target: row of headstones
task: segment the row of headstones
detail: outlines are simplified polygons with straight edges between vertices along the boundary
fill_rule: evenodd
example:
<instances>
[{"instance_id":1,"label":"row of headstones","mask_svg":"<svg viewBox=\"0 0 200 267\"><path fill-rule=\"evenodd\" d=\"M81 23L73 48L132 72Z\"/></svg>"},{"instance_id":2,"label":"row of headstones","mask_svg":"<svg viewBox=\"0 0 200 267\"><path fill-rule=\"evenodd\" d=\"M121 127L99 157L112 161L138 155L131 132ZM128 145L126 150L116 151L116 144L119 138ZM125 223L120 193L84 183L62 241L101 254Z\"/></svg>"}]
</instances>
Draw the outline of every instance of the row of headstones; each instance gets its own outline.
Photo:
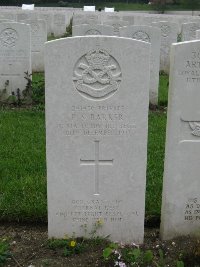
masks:
<instances>
[{"instance_id":1,"label":"row of headstones","mask_svg":"<svg viewBox=\"0 0 200 267\"><path fill-rule=\"evenodd\" d=\"M181 24L189 22L199 22L199 17L197 16L164 15L154 14L123 12L106 13L104 12L82 12L77 9L73 9L67 8L63 9L53 8L39 8L34 11L22 11L17 9L7 8L0 8L0 19L8 19L18 21L29 19L44 19L47 24L48 34L54 33L56 37L63 34L67 25L69 25L70 20L73 15L73 25L82 24L94 23L95 24L102 24L107 21L124 21L128 23L128 25L147 25L151 26L151 22L165 21L172 22L178 24L178 33L182 32L181 31Z\"/></svg>"},{"instance_id":2,"label":"row of headstones","mask_svg":"<svg viewBox=\"0 0 200 267\"><path fill-rule=\"evenodd\" d=\"M33 71L44 71L44 47L47 40L47 35L46 22L43 20L30 20L22 21L25 23L10 22L0 21L0 101L8 101L10 98L10 96L20 96L23 100L23 93L25 91L27 84L27 78L31 75Z\"/></svg>"},{"instance_id":3,"label":"row of headstones","mask_svg":"<svg viewBox=\"0 0 200 267\"><path fill-rule=\"evenodd\" d=\"M93 36L70 38L47 43L45 72L46 78L47 142L49 212L49 236L62 237L65 233L81 235L81 225L87 224L90 229L92 223L100 219L104 221L101 234L111 234L112 239L118 240L142 242L143 232L146 156L149 79L150 73L150 44L143 42L126 38ZM199 195L198 165L200 156L198 148L200 123L199 96L200 69L199 61L200 57L199 40L172 45L172 50L166 152L162 215L162 234L165 239L178 235L187 234L198 235L200 202ZM0 51L1 55L0 60L1 85L5 90L7 86L13 86L17 89L26 86L21 84L19 77L24 77L24 72L31 70L30 57L30 26L23 24L11 24L0 23Z\"/></svg>"},{"instance_id":4,"label":"row of headstones","mask_svg":"<svg viewBox=\"0 0 200 267\"><path fill-rule=\"evenodd\" d=\"M62 238L66 235L71 236L88 236L91 231L98 230L98 234L102 236L108 236L114 241L142 243L144 234L145 189L146 179L147 143L150 65L151 44L128 38L97 36L80 37L68 38L47 43L45 55L46 107L47 159L48 193L48 217L49 237ZM190 41L172 45L168 115L163 192L161 223L161 235L164 240L179 236L188 235L199 237L200 217L200 199L199 190L200 186L199 171L200 151L198 146L200 142L200 110L199 106L200 92L199 88L200 80L200 41Z\"/></svg>"},{"instance_id":5,"label":"row of headstones","mask_svg":"<svg viewBox=\"0 0 200 267\"><path fill-rule=\"evenodd\" d=\"M128 12L124 12L112 14L102 14L92 12L88 12L88 14L84 14L83 12L76 12L73 16L73 30L72 32L73 36L80 36L84 35L84 30L87 35L90 34L94 34L99 32L101 35L101 30L106 28L102 26L97 25L109 25L113 27L113 32L108 29L104 31L103 35L107 35L108 31L110 31L108 35L123 36L128 36L126 31L120 33L120 28L130 25L141 26L152 26L160 28L161 32L161 44L159 44L160 37L158 40L156 48L160 47L160 51L158 50L157 56L160 56L160 71L164 71L165 73L169 73L169 57L170 47L172 43L176 43L178 39L178 41L188 41L196 39L196 30L200 28L200 18L191 16L173 16L150 14L152 15L144 14L132 14ZM154 69L152 79L155 80L154 85L152 91L154 92L150 98L151 104L157 104L157 94L158 88L157 75L158 77L157 69ZM143 39L145 42L148 38L148 32L141 32L139 39ZM128 35L129 39L131 36L132 29ZM79 26L82 25L86 25L86 24L91 26ZM158 65L155 63L156 67Z\"/></svg>"},{"instance_id":6,"label":"row of headstones","mask_svg":"<svg viewBox=\"0 0 200 267\"><path fill-rule=\"evenodd\" d=\"M71 11L57 11L52 9L51 11L20 11L16 10L12 11L1 11L0 9L0 19L6 19L11 20L17 22L22 22L26 20L36 20L40 19L45 20L47 26L47 30L48 36L54 35L55 37L59 37L63 35L66 31L66 27L70 24L70 21L73 15L73 10Z\"/></svg>"},{"instance_id":7,"label":"row of headstones","mask_svg":"<svg viewBox=\"0 0 200 267\"><path fill-rule=\"evenodd\" d=\"M24 88L24 72L32 73L33 72L44 71L44 45L47 40L46 22L42 20L27 20L22 22L31 25L31 41L29 45L30 32L29 34L27 29L27 37L23 36L24 44L23 43L24 50L21 46L20 51L31 49L31 68L26 68L27 64L20 68L21 70L21 74L14 75L14 72L19 72L19 68L16 68L15 64L16 60L14 56L13 63L9 63L9 66L5 68L1 76L1 92L7 83L6 81L10 81L3 96L1 94L1 100L9 96L13 91L16 95L16 90L20 88L22 92ZM128 26L120 28L120 36L140 40L151 43L151 65L149 100L151 104L157 104L158 102L159 69L160 51L161 51L161 64L164 62L169 61L169 52L167 53L168 57L162 57L163 46L160 50L160 44L163 43L166 47L168 44L168 52L172 42L177 42L171 38L171 39L166 36L161 37L161 31L158 27L138 26ZM1 44L4 50L6 48L5 58L1 57L1 61L6 61L9 52L12 55L16 49L15 43L17 43L19 38L19 32L24 30L24 26L21 27L20 23L5 22L5 20L0 20L1 28ZM73 35L87 35L91 34L104 35L115 35L112 26L104 25L89 25L73 26ZM152 24L158 26L162 29L162 25L166 26L166 22L161 22ZM14 83L11 81L14 77L20 81L18 83ZM22 86L15 88L16 84L22 84ZM9 62L12 62L12 57L9 56ZM9 71L6 69L9 68Z\"/></svg>"}]
</instances>

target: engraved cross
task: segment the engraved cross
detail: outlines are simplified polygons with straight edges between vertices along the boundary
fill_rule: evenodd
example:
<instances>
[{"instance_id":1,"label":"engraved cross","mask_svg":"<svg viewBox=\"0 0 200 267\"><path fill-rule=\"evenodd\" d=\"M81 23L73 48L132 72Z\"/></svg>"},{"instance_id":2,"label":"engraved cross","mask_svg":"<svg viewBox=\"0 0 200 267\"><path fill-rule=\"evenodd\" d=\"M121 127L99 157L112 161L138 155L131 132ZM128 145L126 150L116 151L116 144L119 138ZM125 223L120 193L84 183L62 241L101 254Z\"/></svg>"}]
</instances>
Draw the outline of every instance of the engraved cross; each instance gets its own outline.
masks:
<instances>
[{"instance_id":1,"label":"engraved cross","mask_svg":"<svg viewBox=\"0 0 200 267\"><path fill-rule=\"evenodd\" d=\"M113 165L113 159L109 160L103 160L99 159L99 145L100 141L98 140L96 140L94 141L95 145L94 149L95 155L95 159L93 160L84 160L80 159L80 165L89 166L94 166L95 172L95 191L94 195L99 195L99 166L106 165Z\"/></svg>"}]
</instances>

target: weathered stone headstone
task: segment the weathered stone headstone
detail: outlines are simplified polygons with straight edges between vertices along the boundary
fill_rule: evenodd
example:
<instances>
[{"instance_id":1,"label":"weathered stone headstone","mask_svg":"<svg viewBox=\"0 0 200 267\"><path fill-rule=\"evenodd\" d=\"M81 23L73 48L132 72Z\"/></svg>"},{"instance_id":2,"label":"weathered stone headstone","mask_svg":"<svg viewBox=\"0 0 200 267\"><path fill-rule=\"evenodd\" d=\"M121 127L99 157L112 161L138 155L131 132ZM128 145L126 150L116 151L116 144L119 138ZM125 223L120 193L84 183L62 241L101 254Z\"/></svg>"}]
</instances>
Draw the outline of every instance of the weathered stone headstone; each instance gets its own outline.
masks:
<instances>
[{"instance_id":1,"label":"weathered stone headstone","mask_svg":"<svg viewBox=\"0 0 200 267\"><path fill-rule=\"evenodd\" d=\"M23 95L22 93L26 87L28 81L24 77L26 76L24 72L28 72L28 74L32 74L31 67L31 57L30 30L30 26L25 24L12 22L8 23L0 23L0 100L6 100L11 94L16 96L19 92L23 99Z\"/></svg>"},{"instance_id":2,"label":"weathered stone headstone","mask_svg":"<svg viewBox=\"0 0 200 267\"><path fill-rule=\"evenodd\" d=\"M40 72L44 71L44 47L45 43L47 40L47 30L46 21L42 20L26 20L25 23L29 24L31 27L31 51L32 71L35 72Z\"/></svg>"},{"instance_id":3,"label":"weathered stone headstone","mask_svg":"<svg viewBox=\"0 0 200 267\"><path fill-rule=\"evenodd\" d=\"M106 7L104 9L105 12L114 12L114 7L110 8Z\"/></svg>"},{"instance_id":4,"label":"weathered stone headstone","mask_svg":"<svg viewBox=\"0 0 200 267\"><path fill-rule=\"evenodd\" d=\"M49 37L52 33L53 35L53 13L47 12L41 12L39 13L38 14L38 19L41 19L46 21L47 29L47 33Z\"/></svg>"},{"instance_id":5,"label":"weathered stone headstone","mask_svg":"<svg viewBox=\"0 0 200 267\"><path fill-rule=\"evenodd\" d=\"M84 5L83 10L89 12L87 11L91 12L95 12L95 6L85 6Z\"/></svg>"},{"instance_id":6,"label":"weathered stone headstone","mask_svg":"<svg viewBox=\"0 0 200 267\"><path fill-rule=\"evenodd\" d=\"M134 25L134 16L132 15L133 16L129 15L124 15L120 18L122 18L122 20L128 22L128 25Z\"/></svg>"},{"instance_id":7,"label":"weathered stone headstone","mask_svg":"<svg viewBox=\"0 0 200 267\"><path fill-rule=\"evenodd\" d=\"M48 181L48 225L49 237L63 238L65 235L86 236L95 228L95 224L101 223L102 227L98 231L98 235L103 236L110 235L111 240L118 241L143 243L144 220L145 182L146 170L148 106L149 100L149 74L150 44L126 38L91 36L68 38L46 43L45 64L46 100L47 157Z\"/></svg>"},{"instance_id":8,"label":"weathered stone headstone","mask_svg":"<svg viewBox=\"0 0 200 267\"><path fill-rule=\"evenodd\" d=\"M66 34L66 27L65 14L63 13L64 14L60 13L58 13L53 15L53 32L55 37L59 37L63 35L65 32Z\"/></svg>"},{"instance_id":9,"label":"weathered stone headstone","mask_svg":"<svg viewBox=\"0 0 200 267\"><path fill-rule=\"evenodd\" d=\"M150 68L150 84L149 99L151 104L158 104L158 94L159 76L160 54L161 36L161 32L159 28L148 26L126 26L128 27L124 27L120 28L120 36L122 37L126 37L151 43L151 47Z\"/></svg>"},{"instance_id":10,"label":"weathered stone headstone","mask_svg":"<svg viewBox=\"0 0 200 267\"><path fill-rule=\"evenodd\" d=\"M200 181L199 177L200 169L200 108L199 104L200 94L200 41L192 41L173 45L171 51L170 87L169 92L168 116L167 129L165 164L163 192L161 226L161 234L163 239L170 239L179 236L196 236L200 237L200 196L199 192L200 186Z\"/></svg>"},{"instance_id":11,"label":"weathered stone headstone","mask_svg":"<svg viewBox=\"0 0 200 267\"><path fill-rule=\"evenodd\" d=\"M161 42L160 61L160 70L165 72L169 74L170 59L169 57L171 44L177 42L178 29L178 25L174 23L165 21L161 21L159 22L154 22L153 21L152 26L157 27L161 29Z\"/></svg>"},{"instance_id":12,"label":"weathered stone headstone","mask_svg":"<svg viewBox=\"0 0 200 267\"><path fill-rule=\"evenodd\" d=\"M83 12L85 13L75 14L73 16L73 26L78 25L87 24L91 24L95 25L96 24L100 24L100 22L99 15L93 12Z\"/></svg>"},{"instance_id":13,"label":"weathered stone headstone","mask_svg":"<svg viewBox=\"0 0 200 267\"><path fill-rule=\"evenodd\" d=\"M34 10L35 7L34 4L28 4L30 5L24 4L22 4L22 10Z\"/></svg>"},{"instance_id":14,"label":"weathered stone headstone","mask_svg":"<svg viewBox=\"0 0 200 267\"><path fill-rule=\"evenodd\" d=\"M200 29L200 23L196 23L192 22L194 23L183 23L182 26L181 36L182 41L186 41L195 40L196 38L196 30Z\"/></svg>"},{"instance_id":15,"label":"weathered stone headstone","mask_svg":"<svg viewBox=\"0 0 200 267\"><path fill-rule=\"evenodd\" d=\"M94 35L102 35L113 36L114 34L113 28L112 26L99 24L94 25L88 24L84 24L86 25L81 25L73 26L72 29L72 36L77 36Z\"/></svg>"}]
</instances>

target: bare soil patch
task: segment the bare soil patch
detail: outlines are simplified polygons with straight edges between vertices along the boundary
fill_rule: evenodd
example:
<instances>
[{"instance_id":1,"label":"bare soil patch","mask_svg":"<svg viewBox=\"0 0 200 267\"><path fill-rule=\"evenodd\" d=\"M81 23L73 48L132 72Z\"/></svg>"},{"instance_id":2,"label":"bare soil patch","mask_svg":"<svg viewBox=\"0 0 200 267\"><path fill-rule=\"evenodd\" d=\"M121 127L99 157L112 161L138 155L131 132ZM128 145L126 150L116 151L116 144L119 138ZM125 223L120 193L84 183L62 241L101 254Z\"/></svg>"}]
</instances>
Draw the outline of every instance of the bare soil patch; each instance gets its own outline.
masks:
<instances>
[{"instance_id":1,"label":"bare soil patch","mask_svg":"<svg viewBox=\"0 0 200 267\"><path fill-rule=\"evenodd\" d=\"M48 245L47 226L45 225L25 225L9 224L5 223L0 226L0 237L8 238L11 245L11 251L12 255L4 265L8 267L19 266L43 267L48 266L57 267L55 266L63 267L61 266L72 267L105 267L114 266L114 264L110 262L105 262L102 256L103 249L108 245L108 241L103 241L99 244L94 245L82 253L77 255L66 257L63 254L63 248L50 249ZM161 241L159 237L159 230L154 228L145 228L145 240L144 245L140 246L143 249L151 249L154 255L157 263L159 263L159 249L163 251L164 257L164 264L163 266L176 267L177 260L181 258L184 262L186 267L200 267L200 241L188 237L180 238L168 241Z\"/></svg>"}]
</instances>

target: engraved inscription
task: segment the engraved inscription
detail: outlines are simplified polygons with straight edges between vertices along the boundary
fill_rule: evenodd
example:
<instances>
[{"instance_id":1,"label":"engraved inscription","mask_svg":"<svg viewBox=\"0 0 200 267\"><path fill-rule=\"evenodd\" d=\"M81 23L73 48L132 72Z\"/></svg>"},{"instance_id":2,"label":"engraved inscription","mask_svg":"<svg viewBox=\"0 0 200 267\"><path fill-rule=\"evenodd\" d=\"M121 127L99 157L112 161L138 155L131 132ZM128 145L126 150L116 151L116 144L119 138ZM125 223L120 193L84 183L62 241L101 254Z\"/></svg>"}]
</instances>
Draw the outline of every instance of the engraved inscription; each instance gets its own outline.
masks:
<instances>
[{"instance_id":1,"label":"engraved inscription","mask_svg":"<svg viewBox=\"0 0 200 267\"><path fill-rule=\"evenodd\" d=\"M183 67L183 69L178 71L178 74L185 77L187 83L191 83L195 84L200 82L200 50L194 50L188 58L188 59L185 60Z\"/></svg>"},{"instance_id":2,"label":"engraved inscription","mask_svg":"<svg viewBox=\"0 0 200 267\"><path fill-rule=\"evenodd\" d=\"M121 80L122 75L120 67L118 63L106 50L102 49L97 49L89 52L85 55L79 59L75 66L74 71L74 75L73 79L75 87L81 95L89 99L94 100L103 100L113 95L119 88Z\"/></svg>"},{"instance_id":3,"label":"engraved inscription","mask_svg":"<svg viewBox=\"0 0 200 267\"><path fill-rule=\"evenodd\" d=\"M3 30L0 34L0 42L2 46L10 48L13 47L17 46L16 45L16 43L18 39L18 35L16 31L14 29L10 28L7 28Z\"/></svg>"},{"instance_id":4,"label":"engraved inscription","mask_svg":"<svg viewBox=\"0 0 200 267\"><path fill-rule=\"evenodd\" d=\"M95 143L95 159L93 160L86 160L80 159L80 164L83 165L87 166L91 166L91 165L95 167L95 191L94 195L99 195L99 166L106 165L113 165L113 159L109 160L100 160L99 157L99 140L96 140Z\"/></svg>"},{"instance_id":5,"label":"engraved inscription","mask_svg":"<svg viewBox=\"0 0 200 267\"><path fill-rule=\"evenodd\" d=\"M95 29L91 29L89 30L84 34L87 35L101 35L101 32Z\"/></svg>"},{"instance_id":6,"label":"engraved inscription","mask_svg":"<svg viewBox=\"0 0 200 267\"><path fill-rule=\"evenodd\" d=\"M69 115L68 119L63 123L57 126L62 130L64 135L69 136L95 136L98 140L100 136L129 136L133 135L136 129L136 125L134 123L130 123L129 116L127 112L128 108L122 105L100 105L96 106L92 105L79 105L75 106L72 106Z\"/></svg>"},{"instance_id":7,"label":"engraved inscription","mask_svg":"<svg viewBox=\"0 0 200 267\"><path fill-rule=\"evenodd\" d=\"M197 197L188 199L187 203L185 205L184 216L184 220L189 222L192 221L192 222L196 221L200 221L200 202Z\"/></svg>"},{"instance_id":8,"label":"engraved inscription","mask_svg":"<svg viewBox=\"0 0 200 267\"><path fill-rule=\"evenodd\" d=\"M138 31L134 33L132 37L134 39L143 41L148 42L150 42L150 38L148 34L146 32L140 31Z\"/></svg>"},{"instance_id":9,"label":"engraved inscription","mask_svg":"<svg viewBox=\"0 0 200 267\"><path fill-rule=\"evenodd\" d=\"M73 199L71 203L73 209L69 210L61 211L56 212L56 216L62 217L63 219L67 220L71 219L74 223L87 223L90 221L96 222L99 220L103 223L109 222L114 223L123 223L123 220L130 217L131 216L137 217L139 215L138 211L130 210L132 211L123 212L122 209L123 202L121 199L113 200L93 199L85 201L86 200L78 199Z\"/></svg>"}]
</instances>

